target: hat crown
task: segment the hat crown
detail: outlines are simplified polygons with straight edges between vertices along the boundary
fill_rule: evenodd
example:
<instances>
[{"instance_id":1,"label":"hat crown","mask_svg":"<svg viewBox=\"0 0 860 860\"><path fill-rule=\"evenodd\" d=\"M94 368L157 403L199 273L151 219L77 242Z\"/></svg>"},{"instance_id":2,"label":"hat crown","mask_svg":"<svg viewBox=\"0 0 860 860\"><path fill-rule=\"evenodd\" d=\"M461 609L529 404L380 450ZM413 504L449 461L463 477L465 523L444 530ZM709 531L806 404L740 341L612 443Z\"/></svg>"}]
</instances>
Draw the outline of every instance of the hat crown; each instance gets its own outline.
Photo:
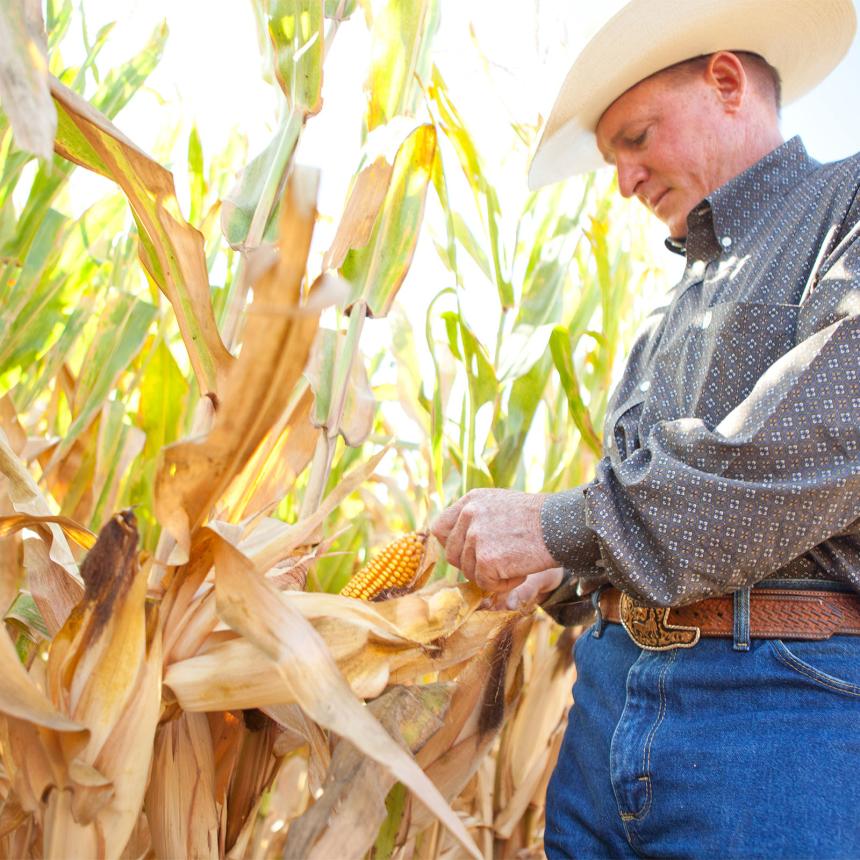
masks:
<instances>
[{"instance_id":1,"label":"hat crown","mask_svg":"<svg viewBox=\"0 0 860 860\"><path fill-rule=\"evenodd\" d=\"M683 60L722 50L748 51L762 55L781 74L783 99L787 104L810 90L832 71L848 51L856 30L856 16L852 0L631 0L617 9L585 44L568 72L544 129L529 172L529 186L535 188L602 165L593 132L601 115L618 96L646 77Z\"/></svg>"}]
</instances>

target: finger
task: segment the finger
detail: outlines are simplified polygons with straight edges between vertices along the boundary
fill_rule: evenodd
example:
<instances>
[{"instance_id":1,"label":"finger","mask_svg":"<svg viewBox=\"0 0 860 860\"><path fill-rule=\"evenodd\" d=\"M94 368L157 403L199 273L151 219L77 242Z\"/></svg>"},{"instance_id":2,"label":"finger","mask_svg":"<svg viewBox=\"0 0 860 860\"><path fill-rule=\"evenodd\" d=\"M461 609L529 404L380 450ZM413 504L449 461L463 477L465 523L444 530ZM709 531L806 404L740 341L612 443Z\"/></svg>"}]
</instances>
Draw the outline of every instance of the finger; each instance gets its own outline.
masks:
<instances>
[{"instance_id":1,"label":"finger","mask_svg":"<svg viewBox=\"0 0 860 860\"><path fill-rule=\"evenodd\" d=\"M513 610L519 609L532 603L538 596L540 590L538 584L533 581L533 577L529 577L520 585L510 591L507 595L505 603L506 608Z\"/></svg>"},{"instance_id":2,"label":"finger","mask_svg":"<svg viewBox=\"0 0 860 860\"><path fill-rule=\"evenodd\" d=\"M445 553L447 561L455 567L462 569L462 554L471 518L466 510L461 510L456 522L450 531L445 542Z\"/></svg>"},{"instance_id":3,"label":"finger","mask_svg":"<svg viewBox=\"0 0 860 860\"><path fill-rule=\"evenodd\" d=\"M446 509L431 523L430 528L431 533L444 545L445 545L451 531L455 526L464 502L464 496Z\"/></svg>"},{"instance_id":4,"label":"finger","mask_svg":"<svg viewBox=\"0 0 860 860\"><path fill-rule=\"evenodd\" d=\"M469 530L466 534L460 558L460 568L466 578L473 581L474 580L476 563L476 540L474 534L474 530Z\"/></svg>"}]
</instances>

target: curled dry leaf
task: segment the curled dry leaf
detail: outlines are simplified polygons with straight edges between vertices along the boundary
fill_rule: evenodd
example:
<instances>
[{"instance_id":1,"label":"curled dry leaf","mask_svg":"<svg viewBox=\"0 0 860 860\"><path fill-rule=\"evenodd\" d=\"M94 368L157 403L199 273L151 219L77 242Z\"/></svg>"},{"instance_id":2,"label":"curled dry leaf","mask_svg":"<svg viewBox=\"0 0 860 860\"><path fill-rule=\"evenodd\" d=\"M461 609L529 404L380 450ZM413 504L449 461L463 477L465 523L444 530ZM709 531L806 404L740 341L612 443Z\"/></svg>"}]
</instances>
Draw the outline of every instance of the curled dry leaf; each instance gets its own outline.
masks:
<instances>
[{"instance_id":1,"label":"curled dry leaf","mask_svg":"<svg viewBox=\"0 0 860 860\"><path fill-rule=\"evenodd\" d=\"M4 433L0 429L0 472L8 481L7 490L12 505L17 512L34 516L51 516L52 512L47 501L25 466L16 455L9 444ZM49 524L48 528L51 534L50 558L76 580L78 577L78 568L62 530L55 524Z\"/></svg>"}]
</instances>

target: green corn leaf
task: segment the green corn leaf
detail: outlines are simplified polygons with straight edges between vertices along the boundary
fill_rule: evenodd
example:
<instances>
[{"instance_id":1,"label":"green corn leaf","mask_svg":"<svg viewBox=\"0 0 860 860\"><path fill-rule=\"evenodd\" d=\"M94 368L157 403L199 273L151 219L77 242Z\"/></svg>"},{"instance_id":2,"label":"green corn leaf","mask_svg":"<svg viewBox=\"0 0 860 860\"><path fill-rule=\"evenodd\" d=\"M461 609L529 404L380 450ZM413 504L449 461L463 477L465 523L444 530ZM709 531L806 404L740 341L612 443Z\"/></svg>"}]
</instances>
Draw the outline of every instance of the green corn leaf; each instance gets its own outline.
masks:
<instances>
[{"instance_id":1,"label":"green corn leaf","mask_svg":"<svg viewBox=\"0 0 860 860\"><path fill-rule=\"evenodd\" d=\"M581 395L579 383L573 361L573 349L576 343L571 341L568 331L562 326L558 326L553 331L550 338L550 348L554 364L558 372L562 387L566 396L571 417L578 429L585 444L598 457L601 453L601 441L594 429L589 412Z\"/></svg>"},{"instance_id":2,"label":"green corn leaf","mask_svg":"<svg viewBox=\"0 0 860 860\"><path fill-rule=\"evenodd\" d=\"M92 100L92 105L109 119L114 117L140 88L159 62L164 49L167 37L167 25L161 24L153 33L144 48L126 63L107 74ZM4 243L0 255L15 259L22 259L37 232L48 209L74 169L74 164L55 158L51 164L40 166L31 186L27 201L20 215L16 234L12 240ZM66 132L71 134L71 130L67 127Z\"/></svg>"},{"instance_id":3,"label":"green corn leaf","mask_svg":"<svg viewBox=\"0 0 860 860\"><path fill-rule=\"evenodd\" d=\"M93 488L97 495L96 501L90 523L94 530L99 529L116 508L116 502L119 485L129 465L143 446L145 440L143 432L126 422L126 411L123 403L108 400L102 410L96 452L96 467Z\"/></svg>"},{"instance_id":4,"label":"green corn leaf","mask_svg":"<svg viewBox=\"0 0 860 860\"><path fill-rule=\"evenodd\" d=\"M439 25L439 5L437 0L389 0L374 20L372 30L372 53L371 66L366 86L368 105L365 123L366 132L388 122L398 115L414 115L420 100L420 81L429 80L432 42Z\"/></svg>"},{"instance_id":5,"label":"green corn leaf","mask_svg":"<svg viewBox=\"0 0 860 860\"><path fill-rule=\"evenodd\" d=\"M190 387L163 337L158 337L156 345L146 348L146 363L143 369L139 389L139 404L135 422L145 435L144 448L130 472L133 477L125 491L123 505L135 505L142 546L154 550L159 529L154 514L154 488L159 456L162 448L178 440L184 433Z\"/></svg>"},{"instance_id":6,"label":"green corn leaf","mask_svg":"<svg viewBox=\"0 0 860 860\"><path fill-rule=\"evenodd\" d=\"M487 178L477 149L451 99L443 79L435 65L432 72L432 83L427 90L437 118L437 125L453 146L462 170L469 184L489 238L494 276L491 280L495 283L503 310L514 306L515 299L501 236L501 207L495 190Z\"/></svg>"},{"instance_id":7,"label":"green corn leaf","mask_svg":"<svg viewBox=\"0 0 860 860\"><path fill-rule=\"evenodd\" d=\"M202 144L196 126L193 126L189 135L187 160L190 185L190 202L189 219L191 224L200 224L202 219L205 196L207 190L204 169L204 162Z\"/></svg>"},{"instance_id":8,"label":"green corn leaf","mask_svg":"<svg viewBox=\"0 0 860 860\"><path fill-rule=\"evenodd\" d=\"M324 0L268 0L268 31L273 46L276 77L291 110L307 116L317 113L321 106L321 95L325 41L323 28L324 18Z\"/></svg>"},{"instance_id":9,"label":"green corn leaf","mask_svg":"<svg viewBox=\"0 0 860 860\"><path fill-rule=\"evenodd\" d=\"M221 226L224 237L233 249L240 250L258 247L261 242L272 242L276 240L279 209L278 205L286 178L289 164L299 138L303 118L301 112L293 112L282 124L277 134L261 153L249 162L242 172L236 184L225 197L222 207Z\"/></svg>"},{"instance_id":10,"label":"green corn leaf","mask_svg":"<svg viewBox=\"0 0 860 860\"><path fill-rule=\"evenodd\" d=\"M72 423L54 453L46 471L65 456L81 433L88 428L108 397L117 380L143 346L149 327L155 318L158 309L123 293L113 293L99 319L97 328L83 362L75 394Z\"/></svg>"},{"instance_id":11,"label":"green corn leaf","mask_svg":"<svg viewBox=\"0 0 860 860\"><path fill-rule=\"evenodd\" d=\"M354 12L357 6L357 0L325 0L325 17L339 21L347 20Z\"/></svg>"},{"instance_id":12,"label":"green corn leaf","mask_svg":"<svg viewBox=\"0 0 860 860\"><path fill-rule=\"evenodd\" d=\"M552 367L552 359L549 351L545 349L544 353L528 372L517 378L511 386L506 413L499 417L493 429L493 435L498 441L498 449L488 464L495 486L509 488L514 486L515 477L522 464L522 454L526 438L532 426L535 414L546 389Z\"/></svg>"},{"instance_id":13,"label":"green corn leaf","mask_svg":"<svg viewBox=\"0 0 860 860\"><path fill-rule=\"evenodd\" d=\"M40 393L47 389L51 382L57 375L66 361L74 343L80 335L89 316L91 302L87 296L82 307L75 309L69 317L60 320L61 333L58 339L43 356L39 372L24 375L14 391L14 401L17 408L23 412L29 409Z\"/></svg>"},{"instance_id":14,"label":"green corn leaf","mask_svg":"<svg viewBox=\"0 0 860 860\"><path fill-rule=\"evenodd\" d=\"M58 126L57 149L64 157L115 181L125 193L138 226L140 258L149 277L167 297L173 307L201 392L216 392L232 361L218 333L212 308L202 235L183 220L177 205L172 177L166 170L143 154L98 112L59 83L54 81L52 88L58 108Z\"/></svg>"},{"instance_id":15,"label":"green corn leaf","mask_svg":"<svg viewBox=\"0 0 860 860\"><path fill-rule=\"evenodd\" d=\"M352 284L349 306L361 300L366 303L369 316L379 318L385 316L406 276L414 254L423 217L427 188L431 177L436 149L436 134L433 125L419 125L401 145L394 160L393 171L388 189L369 240L365 246L351 250L346 257L340 272Z\"/></svg>"}]
</instances>

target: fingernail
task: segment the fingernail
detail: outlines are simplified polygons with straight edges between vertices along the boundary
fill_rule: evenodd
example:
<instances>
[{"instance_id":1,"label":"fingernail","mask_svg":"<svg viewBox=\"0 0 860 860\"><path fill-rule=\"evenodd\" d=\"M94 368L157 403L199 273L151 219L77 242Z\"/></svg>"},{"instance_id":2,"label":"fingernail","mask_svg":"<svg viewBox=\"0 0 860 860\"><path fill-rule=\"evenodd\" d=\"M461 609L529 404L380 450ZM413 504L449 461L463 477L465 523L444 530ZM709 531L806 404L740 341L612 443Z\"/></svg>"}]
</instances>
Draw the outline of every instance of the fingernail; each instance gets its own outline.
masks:
<instances>
[{"instance_id":1,"label":"fingernail","mask_svg":"<svg viewBox=\"0 0 860 860\"><path fill-rule=\"evenodd\" d=\"M507 608L511 610L515 610L519 608L520 604L518 597L514 593L510 593L506 599L506 604Z\"/></svg>"}]
</instances>

